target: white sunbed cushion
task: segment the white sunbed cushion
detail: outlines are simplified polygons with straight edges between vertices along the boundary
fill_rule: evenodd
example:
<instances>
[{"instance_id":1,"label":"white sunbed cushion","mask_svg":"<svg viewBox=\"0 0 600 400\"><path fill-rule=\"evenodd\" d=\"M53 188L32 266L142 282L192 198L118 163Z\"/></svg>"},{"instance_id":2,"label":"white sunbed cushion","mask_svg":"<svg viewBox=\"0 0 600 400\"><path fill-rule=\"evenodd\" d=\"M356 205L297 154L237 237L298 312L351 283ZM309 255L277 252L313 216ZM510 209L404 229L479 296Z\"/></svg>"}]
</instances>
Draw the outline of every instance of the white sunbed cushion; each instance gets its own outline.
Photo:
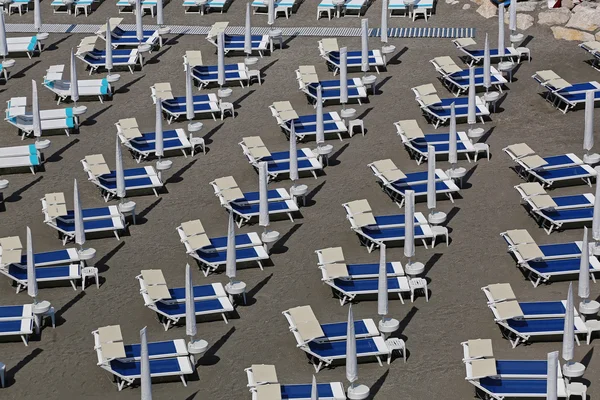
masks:
<instances>
[{"instance_id":1,"label":"white sunbed cushion","mask_svg":"<svg viewBox=\"0 0 600 400\"><path fill-rule=\"evenodd\" d=\"M493 357L493 352L492 343L490 339L477 339L475 340L471 340L467 341L469 357L474 358Z\"/></svg>"},{"instance_id":2,"label":"white sunbed cushion","mask_svg":"<svg viewBox=\"0 0 600 400\"><path fill-rule=\"evenodd\" d=\"M496 362L495 358L489 358L485 359L481 359L475 360L470 361L471 367L471 375L466 378L475 379L497 375Z\"/></svg>"},{"instance_id":3,"label":"white sunbed cushion","mask_svg":"<svg viewBox=\"0 0 600 400\"><path fill-rule=\"evenodd\" d=\"M423 84L425 85L421 85L414 88L412 89L415 91L420 95L418 96L424 96L432 94L437 93L437 91L433 85L434 84Z\"/></svg>"},{"instance_id":4,"label":"white sunbed cushion","mask_svg":"<svg viewBox=\"0 0 600 400\"><path fill-rule=\"evenodd\" d=\"M256 386L255 391L256 389L256 400L282 400L281 389L281 385L278 383L271 383L273 384L260 385Z\"/></svg>"},{"instance_id":5,"label":"white sunbed cushion","mask_svg":"<svg viewBox=\"0 0 600 400\"><path fill-rule=\"evenodd\" d=\"M542 195L547 193L543 186L537 182L526 182L528 183L523 183L516 186L522 191L522 193L526 196L531 196Z\"/></svg>"},{"instance_id":6,"label":"white sunbed cushion","mask_svg":"<svg viewBox=\"0 0 600 400\"><path fill-rule=\"evenodd\" d=\"M542 259L544 258L544 254L538 246L534 243L527 243L521 244L515 246L514 250L519 253L524 260L529 260Z\"/></svg>"},{"instance_id":7,"label":"white sunbed cushion","mask_svg":"<svg viewBox=\"0 0 600 400\"><path fill-rule=\"evenodd\" d=\"M543 158L538 155L531 155L529 156L523 157L518 160L522 163L523 165L529 169L536 169L544 166L548 164Z\"/></svg>"},{"instance_id":8,"label":"white sunbed cushion","mask_svg":"<svg viewBox=\"0 0 600 400\"><path fill-rule=\"evenodd\" d=\"M560 79L561 77L553 71L551 70L541 70L543 71L538 71L534 74L537 76L543 81L547 81L556 79Z\"/></svg>"},{"instance_id":9,"label":"white sunbed cushion","mask_svg":"<svg viewBox=\"0 0 600 400\"><path fill-rule=\"evenodd\" d=\"M367 200L363 199L362 200L358 200L347 203L347 206L349 211L351 215L363 213L372 211L370 205Z\"/></svg>"},{"instance_id":10,"label":"white sunbed cushion","mask_svg":"<svg viewBox=\"0 0 600 400\"><path fill-rule=\"evenodd\" d=\"M514 245L529 243L535 243L535 241L526 229L516 229L514 230L509 230L504 233L510 240Z\"/></svg>"},{"instance_id":11,"label":"white sunbed cushion","mask_svg":"<svg viewBox=\"0 0 600 400\"><path fill-rule=\"evenodd\" d=\"M321 267L324 268L327 275L329 279L332 279L345 277L349 277L349 274L346 263L334 263L330 264L327 264Z\"/></svg>"},{"instance_id":12,"label":"white sunbed cushion","mask_svg":"<svg viewBox=\"0 0 600 400\"><path fill-rule=\"evenodd\" d=\"M492 284L487 286L487 289L491 296L491 301L501 301L517 299L515 295L510 284L508 283L501 283L499 284Z\"/></svg>"},{"instance_id":13,"label":"white sunbed cushion","mask_svg":"<svg viewBox=\"0 0 600 400\"><path fill-rule=\"evenodd\" d=\"M237 183L233 177L232 176L228 176L226 177L218 178L213 181L216 186L220 189L226 189L235 188L239 187Z\"/></svg>"},{"instance_id":14,"label":"white sunbed cushion","mask_svg":"<svg viewBox=\"0 0 600 400\"><path fill-rule=\"evenodd\" d=\"M549 81L546 82L547 84L552 86L553 87L558 90L572 86L569 82L561 78L557 79L553 79Z\"/></svg>"},{"instance_id":15,"label":"white sunbed cushion","mask_svg":"<svg viewBox=\"0 0 600 400\"><path fill-rule=\"evenodd\" d=\"M419 138L424 138L424 134L422 130L419 126L417 120L404 120L397 122L397 126L401 129L404 134L409 140Z\"/></svg>"},{"instance_id":16,"label":"white sunbed cushion","mask_svg":"<svg viewBox=\"0 0 600 400\"><path fill-rule=\"evenodd\" d=\"M470 38L460 38L453 41L457 44L462 47L464 47L477 44L476 43L476 41L474 39Z\"/></svg>"},{"instance_id":17,"label":"white sunbed cushion","mask_svg":"<svg viewBox=\"0 0 600 400\"><path fill-rule=\"evenodd\" d=\"M523 317L524 315L522 309L517 301L513 300L509 301L498 303L492 306L496 309L497 318L501 320L505 320L517 317Z\"/></svg>"},{"instance_id":18,"label":"white sunbed cushion","mask_svg":"<svg viewBox=\"0 0 600 400\"><path fill-rule=\"evenodd\" d=\"M547 195L538 195L536 196L530 197L528 201L532 203L535 208L540 210L542 209L555 208L558 206L551 196Z\"/></svg>"},{"instance_id":19,"label":"white sunbed cushion","mask_svg":"<svg viewBox=\"0 0 600 400\"><path fill-rule=\"evenodd\" d=\"M272 383L277 383L278 379L275 367L274 365L256 364L252 364L251 368L254 380L257 384Z\"/></svg>"},{"instance_id":20,"label":"white sunbed cushion","mask_svg":"<svg viewBox=\"0 0 600 400\"><path fill-rule=\"evenodd\" d=\"M324 249L319 251L321 256L321 262L324 264L328 264L341 261L344 261L344 256L343 251L341 247L332 247Z\"/></svg>"}]
</instances>

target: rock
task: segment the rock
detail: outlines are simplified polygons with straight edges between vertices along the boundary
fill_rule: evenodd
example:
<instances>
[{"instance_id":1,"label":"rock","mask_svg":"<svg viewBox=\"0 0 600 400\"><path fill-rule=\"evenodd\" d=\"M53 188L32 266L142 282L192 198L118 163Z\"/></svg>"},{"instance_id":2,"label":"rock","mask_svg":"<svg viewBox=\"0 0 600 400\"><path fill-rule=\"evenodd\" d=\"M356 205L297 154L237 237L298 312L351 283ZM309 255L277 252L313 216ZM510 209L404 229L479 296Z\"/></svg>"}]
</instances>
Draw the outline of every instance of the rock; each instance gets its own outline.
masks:
<instances>
[{"instance_id":1,"label":"rock","mask_svg":"<svg viewBox=\"0 0 600 400\"><path fill-rule=\"evenodd\" d=\"M571 10L575 5L573 1L573 0L562 0L561 3L562 7Z\"/></svg>"},{"instance_id":2,"label":"rock","mask_svg":"<svg viewBox=\"0 0 600 400\"><path fill-rule=\"evenodd\" d=\"M448 4L451 4L453 0L446 0L444 1Z\"/></svg>"},{"instance_id":3,"label":"rock","mask_svg":"<svg viewBox=\"0 0 600 400\"><path fill-rule=\"evenodd\" d=\"M484 2L484 0L469 0L472 2L478 5L482 5Z\"/></svg>"},{"instance_id":4,"label":"rock","mask_svg":"<svg viewBox=\"0 0 600 400\"><path fill-rule=\"evenodd\" d=\"M551 29L556 39L562 39L570 41L577 41L581 42L592 41L594 40L594 35L574 29L567 28L559 26L555 26L551 28Z\"/></svg>"},{"instance_id":5,"label":"rock","mask_svg":"<svg viewBox=\"0 0 600 400\"><path fill-rule=\"evenodd\" d=\"M595 34L595 39L596 41L600 41L600 32L599 32Z\"/></svg>"},{"instance_id":6,"label":"rock","mask_svg":"<svg viewBox=\"0 0 600 400\"><path fill-rule=\"evenodd\" d=\"M567 23L571 17L571 13L568 9L564 8L558 9L553 9L545 11L539 13L538 18L538 23L544 25L563 25Z\"/></svg>"},{"instance_id":7,"label":"rock","mask_svg":"<svg viewBox=\"0 0 600 400\"><path fill-rule=\"evenodd\" d=\"M471 7L471 5L469 4L464 4L462 8L464 10L470 9Z\"/></svg>"},{"instance_id":8,"label":"rock","mask_svg":"<svg viewBox=\"0 0 600 400\"><path fill-rule=\"evenodd\" d=\"M573 9L574 12L568 22L566 26L568 28L574 28L587 31L594 31L600 28L600 10L579 5Z\"/></svg>"},{"instance_id":9,"label":"rock","mask_svg":"<svg viewBox=\"0 0 600 400\"><path fill-rule=\"evenodd\" d=\"M454 5L459 3L459 1L455 0L454 0L449 4Z\"/></svg>"},{"instance_id":10,"label":"rock","mask_svg":"<svg viewBox=\"0 0 600 400\"><path fill-rule=\"evenodd\" d=\"M537 9L538 2L534 1L528 1L524 2L518 2L517 5L517 12L533 12ZM508 6L507 9L509 8Z\"/></svg>"},{"instance_id":11,"label":"rock","mask_svg":"<svg viewBox=\"0 0 600 400\"><path fill-rule=\"evenodd\" d=\"M475 11L482 16L487 19L494 17L497 13L497 7L490 1L485 1L484 3L480 5L480 7Z\"/></svg>"},{"instance_id":12,"label":"rock","mask_svg":"<svg viewBox=\"0 0 600 400\"><path fill-rule=\"evenodd\" d=\"M526 30L533 26L534 22L534 18L532 15L526 14L517 14L517 29L522 30Z\"/></svg>"},{"instance_id":13,"label":"rock","mask_svg":"<svg viewBox=\"0 0 600 400\"><path fill-rule=\"evenodd\" d=\"M591 8L598 8L600 5L600 3L595 2L591 1L582 1L580 4L580 5Z\"/></svg>"}]
</instances>

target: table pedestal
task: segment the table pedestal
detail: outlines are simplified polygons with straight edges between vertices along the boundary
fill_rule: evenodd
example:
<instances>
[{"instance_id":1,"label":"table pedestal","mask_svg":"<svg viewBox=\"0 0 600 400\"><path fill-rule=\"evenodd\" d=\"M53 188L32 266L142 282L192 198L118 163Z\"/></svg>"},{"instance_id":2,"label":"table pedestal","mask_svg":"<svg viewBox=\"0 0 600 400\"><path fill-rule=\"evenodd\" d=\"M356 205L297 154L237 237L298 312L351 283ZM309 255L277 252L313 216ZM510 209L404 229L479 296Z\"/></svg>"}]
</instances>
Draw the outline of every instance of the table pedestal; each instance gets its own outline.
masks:
<instances>
[{"instance_id":1,"label":"table pedestal","mask_svg":"<svg viewBox=\"0 0 600 400\"><path fill-rule=\"evenodd\" d=\"M234 296L241 295L242 294L244 306L246 303L246 285L244 282L238 281L234 281L225 285L225 290L228 294L231 302L234 303Z\"/></svg>"}]
</instances>

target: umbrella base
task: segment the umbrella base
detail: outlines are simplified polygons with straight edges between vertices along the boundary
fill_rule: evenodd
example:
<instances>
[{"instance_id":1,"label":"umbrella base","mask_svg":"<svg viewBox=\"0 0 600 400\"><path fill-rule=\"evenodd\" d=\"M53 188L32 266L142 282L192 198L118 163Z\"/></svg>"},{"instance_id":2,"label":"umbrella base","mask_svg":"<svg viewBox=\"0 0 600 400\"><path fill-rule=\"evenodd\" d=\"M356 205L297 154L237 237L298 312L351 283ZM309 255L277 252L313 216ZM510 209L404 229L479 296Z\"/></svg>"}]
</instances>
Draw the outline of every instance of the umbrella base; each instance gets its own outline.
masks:
<instances>
[{"instance_id":1,"label":"umbrella base","mask_svg":"<svg viewBox=\"0 0 600 400\"><path fill-rule=\"evenodd\" d=\"M370 393L370 388L365 385L355 385L357 386L352 386L348 388L347 395L348 399L353 400L363 400L368 398Z\"/></svg>"}]
</instances>

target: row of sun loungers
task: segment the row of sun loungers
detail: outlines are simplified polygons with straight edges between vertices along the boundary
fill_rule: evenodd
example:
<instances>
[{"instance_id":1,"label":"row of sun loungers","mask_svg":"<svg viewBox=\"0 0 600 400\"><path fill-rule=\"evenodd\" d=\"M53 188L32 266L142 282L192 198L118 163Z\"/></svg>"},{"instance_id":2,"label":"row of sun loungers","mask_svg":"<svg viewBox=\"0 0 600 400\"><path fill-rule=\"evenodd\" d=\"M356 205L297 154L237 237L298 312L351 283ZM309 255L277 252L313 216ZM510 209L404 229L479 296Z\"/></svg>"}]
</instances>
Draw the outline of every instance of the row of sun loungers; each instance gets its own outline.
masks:
<instances>
[{"instance_id":1,"label":"row of sun loungers","mask_svg":"<svg viewBox=\"0 0 600 400\"><path fill-rule=\"evenodd\" d=\"M594 102L600 99L600 83L594 81L572 84L562 78L552 70L544 70L536 72L532 77L541 85L543 89L547 91L545 96L546 100L550 102L558 109L565 113L569 110L581 104L585 103L586 93L590 91L594 93Z\"/></svg>"},{"instance_id":2,"label":"row of sun loungers","mask_svg":"<svg viewBox=\"0 0 600 400\"><path fill-rule=\"evenodd\" d=\"M321 86L321 96L323 103L334 101L338 102L340 99L340 80L331 80L323 81L319 80L315 67L311 65L307 66L301 66L295 71L300 90L305 93L311 103L316 103L317 99L317 88ZM348 92L348 100L355 100L361 105L361 99L367 99L367 89L360 78L352 78L347 80Z\"/></svg>"},{"instance_id":3,"label":"row of sun loungers","mask_svg":"<svg viewBox=\"0 0 600 400\"><path fill-rule=\"evenodd\" d=\"M7 48L8 54L15 53L26 53L30 60L34 54L41 54L42 50L42 41L48 37L48 34L44 33L28 37L14 37L6 38Z\"/></svg>"},{"instance_id":4,"label":"row of sun loungers","mask_svg":"<svg viewBox=\"0 0 600 400\"><path fill-rule=\"evenodd\" d=\"M151 95L154 104L159 97L161 100L161 108L169 124L187 114L186 100L186 96L175 96L173 95L170 83L157 83L151 87ZM210 115L215 121L219 113L223 120L224 111L221 107L221 103L215 94L210 93L193 96L194 116Z\"/></svg>"},{"instance_id":5,"label":"row of sun loungers","mask_svg":"<svg viewBox=\"0 0 600 400\"><path fill-rule=\"evenodd\" d=\"M434 65L437 72L441 75L440 80L451 92L457 96L468 91L469 85L469 69L464 69L460 67L453 61L451 57L444 56L435 58L429 61ZM491 85L502 93L502 87L508 82L496 68L490 66L491 78ZM475 87L483 87L484 83L484 67L475 68Z\"/></svg>"},{"instance_id":6,"label":"row of sun loungers","mask_svg":"<svg viewBox=\"0 0 600 400\"><path fill-rule=\"evenodd\" d=\"M4 306L0 306L0 336L19 336L23 342L27 347L29 336L33 333L34 323L33 308L31 304L25 304L27 305Z\"/></svg>"},{"instance_id":7,"label":"row of sun loungers","mask_svg":"<svg viewBox=\"0 0 600 400\"><path fill-rule=\"evenodd\" d=\"M337 38L324 38L318 42L319 53L326 62L329 69L332 70L335 76L339 71L340 65L340 59L339 46ZM385 68L387 62L379 49L369 50L369 65L379 73L381 68ZM356 51L347 51L347 67L349 71L356 68L361 69L361 50Z\"/></svg>"},{"instance_id":8,"label":"row of sun loungers","mask_svg":"<svg viewBox=\"0 0 600 400\"><path fill-rule=\"evenodd\" d=\"M290 140L297 140L301 141L307 139L315 139L317 128L317 118L316 114L306 115L299 116L289 101L280 101L272 104L269 108L273 116L284 133ZM353 132L349 131L345 123L341 118L338 113L334 112L328 112L323 114L323 121L324 135L331 135L336 134L341 141L343 140L342 135L346 133L352 136ZM292 123L294 127L295 138L290 138Z\"/></svg>"}]
</instances>

